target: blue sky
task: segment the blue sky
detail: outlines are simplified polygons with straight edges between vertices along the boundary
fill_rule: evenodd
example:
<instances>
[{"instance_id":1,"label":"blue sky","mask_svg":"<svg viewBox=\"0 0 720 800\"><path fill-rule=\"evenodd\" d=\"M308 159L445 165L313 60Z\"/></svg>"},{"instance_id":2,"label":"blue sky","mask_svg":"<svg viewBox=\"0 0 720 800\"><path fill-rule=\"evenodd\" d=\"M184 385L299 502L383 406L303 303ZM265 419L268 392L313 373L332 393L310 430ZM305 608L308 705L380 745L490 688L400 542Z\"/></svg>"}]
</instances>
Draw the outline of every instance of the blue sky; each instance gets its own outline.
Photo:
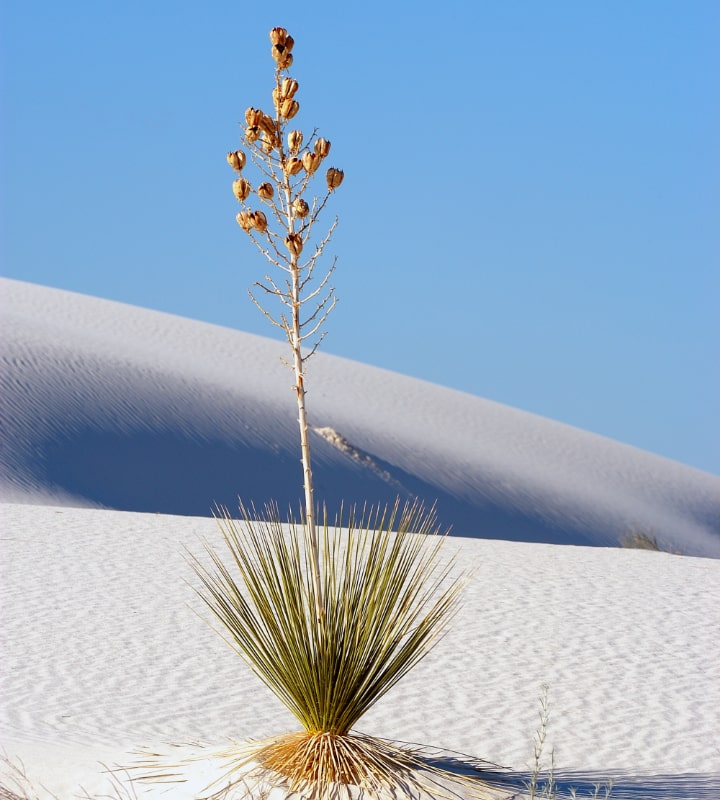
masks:
<instances>
[{"instance_id":1,"label":"blue sky","mask_svg":"<svg viewBox=\"0 0 720 800\"><path fill-rule=\"evenodd\" d=\"M341 219L329 253L339 256L335 282L340 302L329 323L325 351L432 381L556 419L719 474L720 462L720 4L713 0L525 0L312 4L123 0L5 0L2 12L2 272L6 276L127 302L271 336L276 335L246 297L246 289L266 268L234 221L237 207L224 154L239 145L239 124L248 105L270 107L273 70L267 31L285 25L296 39L293 75L300 82L298 125L332 140L331 162L346 171L330 211Z\"/></svg>"}]
</instances>

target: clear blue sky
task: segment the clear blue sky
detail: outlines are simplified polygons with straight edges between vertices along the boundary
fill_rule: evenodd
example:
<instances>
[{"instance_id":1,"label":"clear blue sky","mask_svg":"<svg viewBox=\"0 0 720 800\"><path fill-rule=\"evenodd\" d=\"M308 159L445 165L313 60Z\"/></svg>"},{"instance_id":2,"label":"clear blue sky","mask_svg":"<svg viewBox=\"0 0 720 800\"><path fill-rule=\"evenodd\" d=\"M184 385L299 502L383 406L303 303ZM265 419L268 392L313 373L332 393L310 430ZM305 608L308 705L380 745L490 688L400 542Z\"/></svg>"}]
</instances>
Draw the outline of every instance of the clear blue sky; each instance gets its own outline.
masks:
<instances>
[{"instance_id":1,"label":"clear blue sky","mask_svg":"<svg viewBox=\"0 0 720 800\"><path fill-rule=\"evenodd\" d=\"M296 39L293 75L300 83L298 124L332 140L332 160L347 176L330 209L341 221L330 250L339 256L335 282L339 299L324 350L466 391L593 431L720 475L720 3L715 0L448 0L444 2L282 3L164 0L5 0L2 11L2 272L6 276L145 306L266 335L276 335L246 297L245 289L266 267L237 225L226 152L239 146L238 126L247 105L270 107L273 67L266 33L274 25L286 26Z\"/></svg>"}]
</instances>

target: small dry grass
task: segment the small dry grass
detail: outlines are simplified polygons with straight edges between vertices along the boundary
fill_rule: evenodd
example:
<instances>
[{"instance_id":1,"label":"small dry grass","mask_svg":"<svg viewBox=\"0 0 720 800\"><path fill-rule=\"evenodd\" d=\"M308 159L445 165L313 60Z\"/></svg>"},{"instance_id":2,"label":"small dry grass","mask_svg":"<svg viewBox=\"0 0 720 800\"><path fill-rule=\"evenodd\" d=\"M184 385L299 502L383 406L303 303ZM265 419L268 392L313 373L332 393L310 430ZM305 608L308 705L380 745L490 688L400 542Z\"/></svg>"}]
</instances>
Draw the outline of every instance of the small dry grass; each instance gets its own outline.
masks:
<instances>
[{"instance_id":1,"label":"small dry grass","mask_svg":"<svg viewBox=\"0 0 720 800\"><path fill-rule=\"evenodd\" d=\"M3 753L0 757L0 800L39 800L38 795L26 773L24 765L21 760L12 760Z\"/></svg>"},{"instance_id":2,"label":"small dry grass","mask_svg":"<svg viewBox=\"0 0 720 800\"><path fill-rule=\"evenodd\" d=\"M61 800L56 795L41 786L42 794L40 794L37 786L28 776L23 762L19 759L11 759L3 753L0 757L0 800ZM100 765L110 779L111 787L107 792L100 794L91 794L79 786L74 796L78 800L138 800L136 793L129 775L124 770L112 770L104 765ZM123 773L128 780L123 782L117 775Z\"/></svg>"}]
</instances>

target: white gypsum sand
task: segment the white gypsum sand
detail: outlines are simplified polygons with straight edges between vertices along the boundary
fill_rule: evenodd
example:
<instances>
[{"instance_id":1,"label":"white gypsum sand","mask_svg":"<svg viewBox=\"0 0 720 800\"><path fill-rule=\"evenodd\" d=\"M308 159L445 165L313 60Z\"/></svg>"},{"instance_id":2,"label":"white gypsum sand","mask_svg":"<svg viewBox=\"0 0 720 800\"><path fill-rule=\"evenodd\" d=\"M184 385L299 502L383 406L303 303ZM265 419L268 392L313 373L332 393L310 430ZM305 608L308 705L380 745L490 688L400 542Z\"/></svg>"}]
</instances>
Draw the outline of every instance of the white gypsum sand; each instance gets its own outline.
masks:
<instances>
[{"instance_id":1,"label":"white gypsum sand","mask_svg":"<svg viewBox=\"0 0 720 800\"><path fill-rule=\"evenodd\" d=\"M21 758L34 785L69 799L82 785L91 792L108 788L99 763L128 765L139 747L186 754L208 754L231 738L259 737L297 728L291 717L201 618L184 550L198 551L202 537L218 542L217 526L207 515L213 502L276 500L297 505L302 492L290 375L279 363L283 344L218 327L61 291L0 279L0 407L5 440L0 455L0 653L0 746L11 759ZM720 774L719 561L694 556L720 556L720 479L619 443L469 395L320 353L311 366L316 490L334 508L339 499L381 501L417 494L430 503L437 498L441 522L452 524L461 567L478 566L460 614L436 650L367 715L361 728L370 733L467 753L527 774L542 684L550 684L550 737L559 771L586 777L637 776L658 791L642 797L712 797ZM660 544L693 557L583 545L615 545L633 527L650 532ZM192 796L191 784L138 788L137 792L183 800ZM212 758L185 773L199 789L219 765Z\"/></svg>"},{"instance_id":2,"label":"white gypsum sand","mask_svg":"<svg viewBox=\"0 0 720 800\"><path fill-rule=\"evenodd\" d=\"M630 776L720 774L717 733L720 728L720 641L716 633L720 603L720 561L644 551L460 539L448 541L448 553L459 546L461 564L478 568L465 593L461 612L438 647L365 717L361 729L374 734L467 753L526 773L542 683L550 684L551 722L549 733L559 771L599 777L620 772ZM203 753L199 748L174 749L166 745L202 741L211 749L234 739L256 738L297 728L293 719L201 617L205 615L192 589L198 581L184 559L185 548L198 554L203 537L217 544L220 537L213 520L104 510L2 504L2 637L0 741L7 755L21 757L31 778L64 798L80 785L101 788L104 780L97 762L132 764L135 750L144 747L178 753ZM191 797L175 785L170 797Z\"/></svg>"}]
</instances>

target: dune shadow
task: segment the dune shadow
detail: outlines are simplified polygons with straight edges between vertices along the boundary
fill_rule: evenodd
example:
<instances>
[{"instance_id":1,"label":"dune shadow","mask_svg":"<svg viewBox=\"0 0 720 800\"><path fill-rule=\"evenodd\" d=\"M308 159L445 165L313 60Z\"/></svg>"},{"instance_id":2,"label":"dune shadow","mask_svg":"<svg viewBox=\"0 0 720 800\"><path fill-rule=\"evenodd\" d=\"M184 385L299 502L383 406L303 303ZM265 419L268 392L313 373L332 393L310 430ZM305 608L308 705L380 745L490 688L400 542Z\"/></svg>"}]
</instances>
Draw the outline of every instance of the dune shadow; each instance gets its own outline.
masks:
<instances>
[{"instance_id":1,"label":"dune shadow","mask_svg":"<svg viewBox=\"0 0 720 800\"><path fill-rule=\"evenodd\" d=\"M553 777L555 797L559 800L581 800L589 798L620 800L718 800L720 796L720 773L701 773L642 775L634 775L625 771L609 770L594 772L556 772ZM477 779L508 795L501 800L524 800L528 795L531 773L497 769L482 763L442 756L422 759L432 768L437 767L460 776ZM544 792L547 776L540 776L536 794L538 798L546 796Z\"/></svg>"},{"instance_id":2,"label":"dune shadow","mask_svg":"<svg viewBox=\"0 0 720 800\"><path fill-rule=\"evenodd\" d=\"M98 505L119 510L192 516L209 516L216 503L235 510L239 498L261 509L269 502L276 502L282 514L287 509L298 511L303 494L302 475L299 453L289 452L271 444L253 445L247 442L196 437L187 432L146 429L127 431L99 430L89 427L38 444L41 455L33 466L41 482ZM445 492L394 465L374 457L373 470L338 451L321 438L313 441L315 496L317 504L326 506L332 520L339 507L392 504L399 496L401 500L419 498L427 508L435 505L439 525L456 535L554 543L582 542L583 533L550 525L511 506L482 501L475 504Z\"/></svg>"},{"instance_id":3,"label":"dune shadow","mask_svg":"<svg viewBox=\"0 0 720 800\"><path fill-rule=\"evenodd\" d=\"M528 513L509 502L495 502L477 492L473 502L441 490L437 485L431 484L393 464L373 455L374 463L391 479L382 481L373 475L367 475L364 483L348 492L348 480L335 470L329 475L320 474L316 483L324 489L324 495L336 502L352 498L352 502L392 502L398 495L402 499L420 498L427 507L435 506L439 524L444 529L450 528L451 534L471 538L489 538L509 541L538 542L553 544L591 544L592 540L580 527L574 528L563 525L556 521L551 523L539 514Z\"/></svg>"},{"instance_id":4,"label":"dune shadow","mask_svg":"<svg viewBox=\"0 0 720 800\"><path fill-rule=\"evenodd\" d=\"M126 511L160 513L187 516L210 516L215 503L236 508L239 495L261 508L273 499L283 507L290 505L296 508L302 496L302 476L298 460L281 452L219 441L198 440L171 432L139 431L120 433L87 430L75 433L72 438L62 441L52 441L45 446L43 462L47 481L52 485L105 507Z\"/></svg>"}]
</instances>

